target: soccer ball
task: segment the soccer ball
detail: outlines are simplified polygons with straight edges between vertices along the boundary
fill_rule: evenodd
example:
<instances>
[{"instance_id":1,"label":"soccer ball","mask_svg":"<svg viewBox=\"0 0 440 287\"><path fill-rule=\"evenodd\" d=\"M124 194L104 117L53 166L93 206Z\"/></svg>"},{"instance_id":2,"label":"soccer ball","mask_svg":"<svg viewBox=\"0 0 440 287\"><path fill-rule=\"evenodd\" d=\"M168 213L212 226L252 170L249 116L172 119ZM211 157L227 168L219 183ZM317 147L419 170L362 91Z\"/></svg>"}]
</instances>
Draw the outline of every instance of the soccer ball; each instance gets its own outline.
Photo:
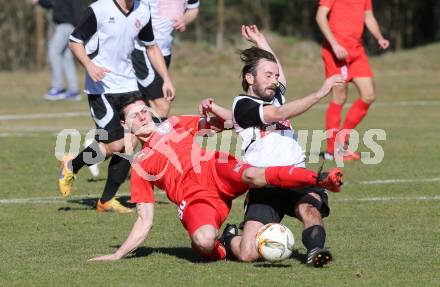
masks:
<instances>
[{"instance_id":1,"label":"soccer ball","mask_svg":"<svg viewBox=\"0 0 440 287\"><path fill-rule=\"evenodd\" d=\"M256 238L256 248L259 255L268 261L274 262L283 260L291 256L293 250L294 242L294 237L291 231L285 226L281 224L273 223L269 223L260 228L257 233Z\"/></svg>"}]
</instances>

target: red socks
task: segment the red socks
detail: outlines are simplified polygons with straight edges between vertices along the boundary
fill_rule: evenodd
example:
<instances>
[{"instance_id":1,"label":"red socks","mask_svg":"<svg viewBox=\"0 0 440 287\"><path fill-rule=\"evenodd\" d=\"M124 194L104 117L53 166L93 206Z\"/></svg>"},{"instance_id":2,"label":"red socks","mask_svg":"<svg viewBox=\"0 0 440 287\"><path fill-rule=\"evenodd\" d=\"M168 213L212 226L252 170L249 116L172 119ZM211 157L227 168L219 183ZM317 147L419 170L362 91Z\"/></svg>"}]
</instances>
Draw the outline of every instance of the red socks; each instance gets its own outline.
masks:
<instances>
[{"instance_id":1,"label":"red socks","mask_svg":"<svg viewBox=\"0 0 440 287\"><path fill-rule=\"evenodd\" d=\"M326 114L326 129L328 134L327 137L328 137L327 144L327 152L333 154L334 152L334 146L336 135L338 132L340 127L341 121L341 116L343 105L336 104L332 100L329 104Z\"/></svg>"},{"instance_id":2,"label":"red socks","mask_svg":"<svg viewBox=\"0 0 440 287\"><path fill-rule=\"evenodd\" d=\"M326 118L326 129L329 133L329 137L327 141L327 152L333 154L334 152L334 146L336 135L339 130L341 119L341 113L343 105L339 105L331 101L327 109ZM341 130L351 130L355 128L367 114L370 104L366 103L360 99L357 99L352 105L347 114L343 125ZM348 132L345 136L344 141L348 141Z\"/></svg>"},{"instance_id":3,"label":"red socks","mask_svg":"<svg viewBox=\"0 0 440 287\"><path fill-rule=\"evenodd\" d=\"M366 115L370 106L370 104L366 103L360 99L357 99L352 105L348 112L344 123L342 129L354 129Z\"/></svg>"},{"instance_id":4,"label":"red socks","mask_svg":"<svg viewBox=\"0 0 440 287\"><path fill-rule=\"evenodd\" d=\"M284 188L295 188L304 187L316 184L317 180L317 174L310 170L304 168L289 166L280 166L275 167L267 167L265 170L265 175L266 181L268 185L278 186Z\"/></svg>"}]
</instances>

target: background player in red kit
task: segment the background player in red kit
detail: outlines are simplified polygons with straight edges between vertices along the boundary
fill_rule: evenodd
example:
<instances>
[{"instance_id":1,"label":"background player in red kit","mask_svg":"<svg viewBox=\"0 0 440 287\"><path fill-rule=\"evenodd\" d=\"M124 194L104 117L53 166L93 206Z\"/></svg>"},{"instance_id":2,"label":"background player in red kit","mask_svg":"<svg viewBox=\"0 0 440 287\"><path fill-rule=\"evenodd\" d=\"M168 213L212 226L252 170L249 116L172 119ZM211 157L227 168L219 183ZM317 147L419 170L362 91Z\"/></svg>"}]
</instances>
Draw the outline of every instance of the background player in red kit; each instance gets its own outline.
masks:
<instances>
[{"instance_id":1,"label":"background player in red kit","mask_svg":"<svg viewBox=\"0 0 440 287\"><path fill-rule=\"evenodd\" d=\"M165 190L169 200L179 206L178 213L180 220L191 238L193 249L205 258L214 260L226 258L226 251L217 238L219 229L229 214L232 200L245 192L251 187L271 185L291 188L316 185L337 192L341 184L342 171L336 168L327 173L317 174L310 170L293 166L257 168L241 162L231 155L219 152L212 153L201 148L195 141L195 136L204 134L208 131L222 128L222 123L211 119L209 123L198 116L189 116L171 117L156 128L148 108L141 98L134 96L129 99L125 97L120 116L124 125L144 143L143 148L132 163L131 190L131 201L137 204L138 217L127 239L115 253L91 259L106 261L119 259L135 249L145 240L153 224L154 210L154 200L153 185Z\"/></svg>"},{"instance_id":2,"label":"background player in red kit","mask_svg":"<svg viewBox=\"0 0 440 287\"><path fill-rule=\"evenodd\" d=\"M386 50L389 46L389 41L382 36L379 26L374 16L371 0L321 0L316 16L316 20L325 38L322 50L322 56L325 66L325 74L327 78L336 74L343 74L346 78L346 83L353 81L359 93L360 98L353 103L346 116L344 123L341 126L341 113L343 106L347 99L347 84L333 87L333 96L326 113L326 129L329 133L325 158L332 159L336 156L343 160L360 160L360 155L348 149L348 135L343 135L336 140L336 134L341 130L349 131L357 126L367 113L369 107L376 98L373 81L373 73L368 62L367 56L362 45L362 35L365 25L377 41L380 48Z\"/></svg>"}]
</instances>

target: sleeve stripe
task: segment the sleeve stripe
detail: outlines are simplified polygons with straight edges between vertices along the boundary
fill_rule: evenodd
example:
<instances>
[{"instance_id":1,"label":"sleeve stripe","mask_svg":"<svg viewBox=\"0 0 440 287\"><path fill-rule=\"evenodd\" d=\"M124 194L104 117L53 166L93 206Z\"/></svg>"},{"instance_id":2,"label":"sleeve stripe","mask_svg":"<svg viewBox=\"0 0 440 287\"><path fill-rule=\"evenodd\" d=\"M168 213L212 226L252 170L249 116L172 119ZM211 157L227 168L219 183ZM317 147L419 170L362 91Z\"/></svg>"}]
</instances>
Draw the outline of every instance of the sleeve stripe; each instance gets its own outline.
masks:
<instances>
[{"instance_id":1,"label":"sleeve stripe","mask_svg":"<svg viewBox=\"0 0 440 287\"><path fill-rule=\"evenodd\" d=\"M146 42L148 41L141 41L140 39L140 43L141 42L146 46L151 46L157 43L156 42L155 40L151 41Z\"/></svg>"},{"instance_id":2,"label":"sleeve stripe","mask_svg":"<svg viewBox=\"0 0 440 287\"><path fill-rule=\"evenodd\" d=\"M72 35L70 35L69 40L73 42L82 44L85 43L81 40L77 38L76 38Z\"/></svg>"},{"instance_id":3,"label":"sleeve stripe","mask_svg":"<svg viewBox=\"0 0 440 287\"><path fill-rule=\"evenodd\" d=\"M268 124L264 119L264 105L260 105L259 109L259 113L260 119L263 124Z\"/></svg>"}]
</instances>

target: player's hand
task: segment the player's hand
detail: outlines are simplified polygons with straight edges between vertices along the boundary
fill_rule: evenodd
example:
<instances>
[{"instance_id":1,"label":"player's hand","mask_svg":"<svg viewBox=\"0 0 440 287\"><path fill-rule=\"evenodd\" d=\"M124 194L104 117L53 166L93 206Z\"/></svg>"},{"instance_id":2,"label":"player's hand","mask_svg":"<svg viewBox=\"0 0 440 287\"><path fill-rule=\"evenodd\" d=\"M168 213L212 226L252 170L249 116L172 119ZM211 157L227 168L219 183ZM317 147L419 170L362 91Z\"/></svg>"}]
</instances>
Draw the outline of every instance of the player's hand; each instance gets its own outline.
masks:
<instances>
[{"instance_id":1,"label":"player's hand","mask_svg":"<svg viewBox=\"0 0 440 287\"><path fill-rule=\"evenodd\" d=\"M175 93L176 93L175 89L171 81L167 80L169 81L164 81L162 88L163 93L165 100L167 100L169 102L173 101L175 97Z\"/></svg>"},{"instance_id":2,"label":"player's hand","mask_svg":"<svg viewBox=\"0 0 440 287\"><path fill-rule=\"evenodd\" d=\"M339 85L344 85L345 83L344 77L341 75L333 75L325 80L325 81L317 93L318 93L319 97L324 97L329 94L333 87Z\"/></svg>"},{"instance_id":3,"label":"player's hand","mask_svg":"<svg viewBox=\"0 0 440 287\"><path fill-rule=\"evenodd\" d=\"M390 42L386 39L383 38L378 40L378 44L381 49L385 50L390 46Z\"/></svg>"},{"instance_id":4,"label":"player's hand","mask_svg":"<svg viewBox=\"0 0 440 287\"><path fill-rule=\"evenodd\" d=\"M263 43L266 43L267 41L264 35L261 33L256 25L242 25L241 28L241 33L244 39L258 46Z\"/></svg>"},{"instance_id":5,"label":"player's hand","mask_svg":"<svg viewBox=\"0 0 440 287\"><path fill-rule=\"evenodd\" d=\"M174 21L173 28L180 32L184 32L186 29L186 25L183 19L183 17L179 18L176 18L172 20Z\"/></svg>"},{"instance_id":6,"label":"player's hand","mask_svg":"<svg viewBox=\"0 0 440 287\"><path fill-rule=\"evenodd\" d=\"M95 65L93 62L91 62L85 67L89 75L95 83L96 82L100 81L107 75L105 74L111 71L107 69L106 68Z\"/></svg>"},{"instance_id":7,"label":"player's hand","mask_svg":"<svg viewBox=\"0 0 440 287\"><path fill-rule=\"evenodd\" d=\"M341 61L347 58L348 57L348 53L346 49L342 46L339 44L337 43L332 46L332 49L338 60L342 60Z\"/></svg>"},{"instance_id":8,"label":"player's hand","mask_svg":"<svg viewBox=\"0 0 440 287\"><path fill-rule=\"evenodd\" d=\"M206 117L206 121L209 122L210 120L210 113L212 110L212 106L214 102L214 99L210 98L208 98L203 100L199 103L199 107L198 107L200 115L204 116Z\"/></svg>"},{"instance_id":9,"label":"player's hand","mask_svg":"<svg viewBox=\"0 0 440 287\"><path fill-rule=\"evenodd\" d=\"M109 255L98 256L90 259L87 261L113 261L118 260L121 258L115 255L117 254L107 254Z\"/></svg>"}]
</instances>

